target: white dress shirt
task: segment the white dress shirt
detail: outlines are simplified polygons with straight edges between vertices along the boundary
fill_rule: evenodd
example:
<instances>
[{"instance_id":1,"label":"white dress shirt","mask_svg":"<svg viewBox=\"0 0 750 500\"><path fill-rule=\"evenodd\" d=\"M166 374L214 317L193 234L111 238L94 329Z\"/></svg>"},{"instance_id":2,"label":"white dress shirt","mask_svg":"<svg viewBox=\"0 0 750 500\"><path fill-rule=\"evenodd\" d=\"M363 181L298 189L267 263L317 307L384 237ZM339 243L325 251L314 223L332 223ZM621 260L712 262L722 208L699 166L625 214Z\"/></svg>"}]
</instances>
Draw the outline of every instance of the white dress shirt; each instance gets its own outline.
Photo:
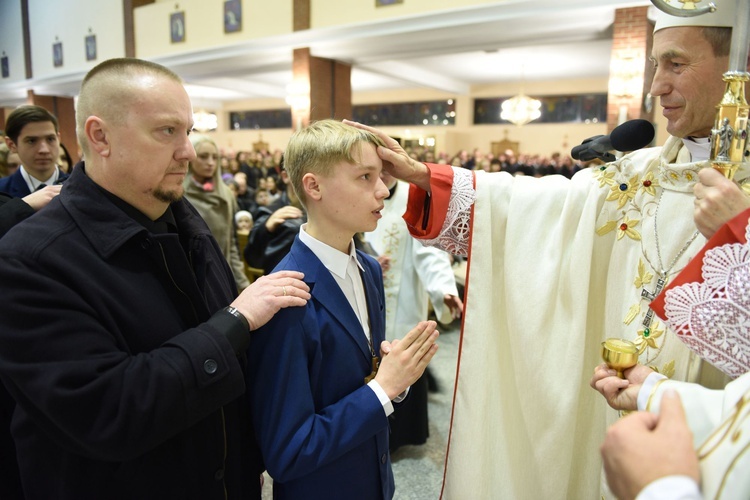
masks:
<instances>
[{"instance_id":1,"label":"white dress shirt","mask_svg":"<svg viewBox=\"0 0 750 500\"><path fill-rule=\"evenodd\" d=\"M50 186L54 185L57 181L59 177L59 168L55 166L55 169L53 173L48 179L41 181L31 176L25 169L23 165L20 166L21 174L27 185L31 193L35 192L39 187L43 184Z\"/></svg>"}]
</instances>

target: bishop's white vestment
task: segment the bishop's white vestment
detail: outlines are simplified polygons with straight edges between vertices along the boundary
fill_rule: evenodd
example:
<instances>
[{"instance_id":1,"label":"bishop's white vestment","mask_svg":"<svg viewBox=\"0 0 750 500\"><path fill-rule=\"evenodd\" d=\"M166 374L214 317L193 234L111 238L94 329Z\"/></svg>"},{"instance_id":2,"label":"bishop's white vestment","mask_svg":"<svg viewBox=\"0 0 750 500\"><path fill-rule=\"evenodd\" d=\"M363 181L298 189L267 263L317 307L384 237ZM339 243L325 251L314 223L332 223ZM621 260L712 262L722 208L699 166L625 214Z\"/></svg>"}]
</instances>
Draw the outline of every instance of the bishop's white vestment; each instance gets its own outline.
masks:
<instances>
[{"instance_id":1,"label":"bishop's white vestment","mask_svg":"<svg viewBox=\"0 0 750 500\"><path fill-rule=\"evenodd\" d=\"M678 380L713 382L722 387L726 379L683 346L648 309L649 301L659 290L659 275L674 276L706 241L697 233L693 219L693 186L705 162L690 163L690 153L679 138L670 138L664 147L639 150L605 166L583 170L569 180L557 175L538 179L431 165L431 196L412 186L406 218L412 234L450 252L469 254L464 318L443 489L443 498L576 499L600 499L601 466L599 450L607 425L619 417L588 384L594 367L600 363L601 342L612 336L632 340L640 347L640 362ZM749 177L746 166L735 176L739 181Z\"/></svg>"}]
</instances>

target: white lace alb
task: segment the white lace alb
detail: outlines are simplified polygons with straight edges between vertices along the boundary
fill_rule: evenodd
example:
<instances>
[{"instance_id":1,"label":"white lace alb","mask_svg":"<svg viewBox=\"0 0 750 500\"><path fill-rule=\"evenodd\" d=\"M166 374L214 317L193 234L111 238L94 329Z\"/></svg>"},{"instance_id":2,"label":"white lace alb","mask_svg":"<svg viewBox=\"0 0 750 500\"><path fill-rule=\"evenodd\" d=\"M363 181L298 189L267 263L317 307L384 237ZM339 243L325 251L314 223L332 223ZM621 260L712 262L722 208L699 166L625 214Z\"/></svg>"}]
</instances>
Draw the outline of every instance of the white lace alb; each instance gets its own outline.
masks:
<instances>
[{"instance_id":1,"label":"white lace alb","mask_svg":"<svg viewBox=\"0 0 750 500\"><path fill-rule=\"evenodd\" d=\"M476 199L476 191L473 185L473 171L465 169L453 167L453 181L447 215L440 233L435 239L420 240L423 245L436 247L454 255L467 256L469 251L470 223L471 207Z\"/></svg>"},{"instance_id":2,"label":"white lace alb","mask_svg":"<svg viewBox=\"0 0 750 500\"><path fill-rule=\"evenodd\" d=\"M669 324L681 340L692 350L726 374L735 378L750 371L750 243L730 243L710 249L704 255L701 271L703 282L690 282L667 291L665 297L665 311ZM750 224L746 229L746 238L750 239Z\"/></svg>"}]
</instances>

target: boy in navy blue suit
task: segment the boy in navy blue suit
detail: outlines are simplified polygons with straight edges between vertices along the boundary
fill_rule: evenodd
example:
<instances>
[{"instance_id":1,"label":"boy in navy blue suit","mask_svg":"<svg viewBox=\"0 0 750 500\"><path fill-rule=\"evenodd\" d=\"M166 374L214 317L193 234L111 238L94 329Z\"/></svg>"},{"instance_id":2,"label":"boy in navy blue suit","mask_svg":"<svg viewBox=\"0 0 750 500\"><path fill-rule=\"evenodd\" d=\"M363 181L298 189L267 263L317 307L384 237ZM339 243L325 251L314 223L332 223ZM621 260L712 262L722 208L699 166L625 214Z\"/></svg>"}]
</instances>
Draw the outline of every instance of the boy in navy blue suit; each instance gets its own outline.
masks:
<instances>
[{"instance_id":1,"label":"boy in navy blue suit","mask_svg":"<svg viewBox=\"0 0 750 500\"><path fill-rule=\"evenodd\" d=\"M392 499L394 489L388 442L388 416L412 383L419 378L437 350L435 322L422 322L392 346L384 342L385 324L384 295L380 266L374 259L354 249L353 235L375 229L388 190L379 177L383 165L375 149L383 144L377 136L333 120L323 120L293 134L285 153L285 163L292 185L308 212L308 222L302 227L288 255L275 268L303 271L312 296L305 307L282 310L255 335L249 352L248 387L254 424L268 472L274 480L274 498L367 499ZM271 333L285 330L284 336Z\"/></svg>"}]
</instances>

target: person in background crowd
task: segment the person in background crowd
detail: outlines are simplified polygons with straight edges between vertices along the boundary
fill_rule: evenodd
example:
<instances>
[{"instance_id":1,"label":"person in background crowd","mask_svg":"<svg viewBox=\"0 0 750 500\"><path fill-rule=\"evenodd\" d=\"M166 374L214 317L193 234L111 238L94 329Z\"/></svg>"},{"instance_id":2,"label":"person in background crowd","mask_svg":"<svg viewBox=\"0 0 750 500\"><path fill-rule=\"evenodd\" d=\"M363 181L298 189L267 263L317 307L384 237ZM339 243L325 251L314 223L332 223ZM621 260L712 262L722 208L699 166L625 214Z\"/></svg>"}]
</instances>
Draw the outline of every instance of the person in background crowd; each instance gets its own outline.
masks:
<instances>
[{"instance_id":1,"label":"person in background crowd","mask_svg":"<svg viewBox=\"0 0 750 500\"><path fill-rule=\"evenodd\" d=\"M234 195L221 178L219 167L219 156L217 144L209 137L193 134L191 140L197 157L189 162L189 174L184 181L185 196L196 209L209 227L232 271L237 286L240 291L246 288L250 284L244 271L244 266L237 245L234 223L234 215L238 208Z\"/></svg>"},{"instance_id":2,"label":"person in background crowd","mask_svg":"<svg viewBox=\"0 0 750 500\"><path fill-rule=\"evenodd\" d=\"M252 228L253 224L253 217L251 213L244 210L240 210L235 213L235 221L237 228L237 232L243 232L248 234Z\"/></svg>"},{"instance_id":3,"label":"person in background crowd","mask_svg":"<svg viewBox=\"0 0 750 500\"><path fill-rule=\"evenodd\" d=\"M71 157L66 147L60 142L59 152L57 160L57 164L61 171L69 175L74 165Z\"/></svg>"},{"instance_id":4,"label":"person in background crowd","mask_svg":"<svg viewBox=\"0 0 750 500\"><path fill-rule=\"evenodd\" d=\"M282 190L279 197L275 202L259 208L244 252L245 259L249 266L259 269L263 269L266 274L270 272L290 250L301 225L307 221L307 216L296 192L289 188ZM281 178L283 183L288 186L290 181L282 160L281 169ZM266 190L257 192L261 195Z\"/></svg>"},{"instance_id":5,"label":"person in background crowd","mask_svg":"<svg viewBox=\"0 0 750 500\"><path fill-rule=\"evenodd\" d=\"M13 110L7 117L5 131L6 135L5 142L12 153L17 153L21 163L20 169L8 177L0 178L0 191L14 197L23 197L41 188L63 182L67 179L68 175L56 166L59 153L59 134L57 118L42 107L31 105L24 105Z\"/></svg>"},{"instance_id":6,"label":"person in background crowd","mask_svg":"<svg viewBox=\"0 0 750 500\"><path fill-rule=\"evenodd\" d=\"M0 145L0 178L9 176L8 169L7 158L10 152L9 148L3 141Z\"/></svg>"},{"instance_id":7,"label":"person in background crowd","mask_svg":"<svg viewBox=\"0 0 750 500\"><path fill-rule=\"evenodd\" d=\"M239 172L233 176L237 186L237 193L236 197L239 209L248 211L252 213L256 213L258 207L255 201L255 190L248 186L247 175L243 172Z\"/></svg>"}]
</instances>

